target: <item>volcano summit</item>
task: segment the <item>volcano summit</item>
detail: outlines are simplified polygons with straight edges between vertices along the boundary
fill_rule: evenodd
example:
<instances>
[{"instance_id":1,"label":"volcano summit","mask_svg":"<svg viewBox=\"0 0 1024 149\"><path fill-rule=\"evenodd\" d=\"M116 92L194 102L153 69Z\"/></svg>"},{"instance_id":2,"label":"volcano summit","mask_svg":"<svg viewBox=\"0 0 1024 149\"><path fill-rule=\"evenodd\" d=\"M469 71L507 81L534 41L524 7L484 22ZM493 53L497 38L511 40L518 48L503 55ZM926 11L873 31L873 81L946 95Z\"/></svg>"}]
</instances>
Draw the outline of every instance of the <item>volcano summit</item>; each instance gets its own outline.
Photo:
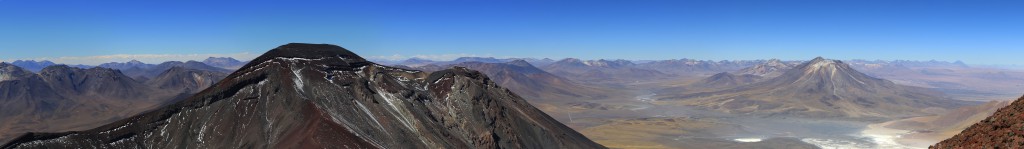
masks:
<instances>
[{"instance_id":1,"label":"volcano summit","mask_svg":"<svg viewBox=\"0 0 1024 149\"><path fill-rule=\"evenodd\" d=\"M525 100L498 85L479 72L459 67L430 73L387 67L370 62L343 48L334 45L293 43L278 47L255 59L213 86L183 101L90 130L58 133L29 133L4 144L1 148L267 148L538 148L604 148L528 104Z\"/></svg>"}]
</instances>

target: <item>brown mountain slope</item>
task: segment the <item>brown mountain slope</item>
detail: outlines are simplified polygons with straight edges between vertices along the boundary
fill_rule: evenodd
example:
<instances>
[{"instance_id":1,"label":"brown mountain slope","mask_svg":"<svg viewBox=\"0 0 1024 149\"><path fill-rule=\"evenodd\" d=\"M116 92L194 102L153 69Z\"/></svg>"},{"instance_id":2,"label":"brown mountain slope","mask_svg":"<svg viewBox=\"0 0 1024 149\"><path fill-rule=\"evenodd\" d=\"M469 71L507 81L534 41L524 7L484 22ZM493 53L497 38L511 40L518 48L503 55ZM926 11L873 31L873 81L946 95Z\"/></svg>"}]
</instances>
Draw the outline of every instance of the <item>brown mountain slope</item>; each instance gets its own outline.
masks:
<instances>
[{"instance_id":1,"label":"brown mountain slope","mask_svg":"<svg viewBox=\"0 0 1024 149\"><path fill-rule=\"evenodd\" d=\"M953 137L940 142L929 148L939 148L943 149L948 148L1024 148L1024 97L1021 97L1008 106L1001 108L987 118L969 127Z\"/></svg>"},{"instance_id":2,"label":"brown mountain slope","mask_svg":"<svg viewBox=\"0 0 1024 149\"><path fill-rule=\"evenodd\" d=\"M603 148L530 105L518 96L499 86L482 73L463 68L449 69L431 73L387 67L370 62L338 46L322 44L293 44L278 47L257 58L215 85L183 101L90 130L59 133L33 133L22 136L0 147L5 148L65 148L69 147L98 148L318 148L323 147L354 148Z\"/></svg>"},{"instance_id":3,"label":"brown mountain slope","mask_svg":"<svg viewBox=\"0 0 1024 149\"><path fill-rule=\"evenodd\" d=\"M932 145L938 142L951 137L962 131L968 127L992 115L997 110L1010 104L1013 101L992 101L987 103L978 105L965 106L950 110L943 113L932 116L915 117L888 122L882 126L888 128L904 130L909 130L909 133L901 135L895 140L901 144L913 146L920 146L922 147Z\"/></svg>"}]
</instances>

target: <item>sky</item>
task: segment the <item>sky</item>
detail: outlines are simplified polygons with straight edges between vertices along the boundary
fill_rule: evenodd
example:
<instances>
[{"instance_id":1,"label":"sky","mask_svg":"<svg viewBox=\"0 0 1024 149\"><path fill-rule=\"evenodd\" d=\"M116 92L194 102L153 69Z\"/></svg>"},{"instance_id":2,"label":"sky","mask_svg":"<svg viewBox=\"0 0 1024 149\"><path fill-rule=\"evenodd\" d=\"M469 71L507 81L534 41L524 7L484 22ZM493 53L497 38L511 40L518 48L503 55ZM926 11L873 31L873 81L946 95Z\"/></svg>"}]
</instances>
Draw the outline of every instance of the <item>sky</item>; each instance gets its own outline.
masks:
<instances>
[{"instance_id":1,"label":"sky","mask_svg":"<svg viewBox=\"0 0 1024 149\"><path fill-rule=\"evenodd\" d=\"M342 0L325 1L303 0L213 0L201 1L179 0L0 0L0 60L31 59L83 64L94 64L131 59L152 63L168 60L198 60L211 56L226 56L249 59L277 46L293 42L337 44L367 58L395 60L416 57L447 61L462 56L608 59L654 60L667 59L740 60L777 58L788 60L808 60L818 56L834 59L903 60L962 60L970 64L1024 65L1019 57L1024 52L1024 1L968 0L958 1L936 0L612 0Z\"/></svg>"}]
</instances>

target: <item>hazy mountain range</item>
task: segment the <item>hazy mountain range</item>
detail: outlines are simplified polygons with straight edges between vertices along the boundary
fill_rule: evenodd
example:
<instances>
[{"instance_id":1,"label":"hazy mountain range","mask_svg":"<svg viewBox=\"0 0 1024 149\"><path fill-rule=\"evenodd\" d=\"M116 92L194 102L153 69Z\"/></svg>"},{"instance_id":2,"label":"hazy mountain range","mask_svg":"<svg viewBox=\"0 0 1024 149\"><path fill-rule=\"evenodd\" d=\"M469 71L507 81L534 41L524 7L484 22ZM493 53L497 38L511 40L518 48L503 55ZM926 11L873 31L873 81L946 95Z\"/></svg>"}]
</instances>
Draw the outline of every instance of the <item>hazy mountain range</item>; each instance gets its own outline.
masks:
<instances>
[{"instance_id":1,"label":"hazy mountain range","mask_svg":"<svg viewBox=\"0 0 1024 149\"><path fill-rule=\"evenodd\" d=\"M229 57L209 57L201 62L193 61L187 61L183 62L179 61L170 61L159 64L149 64L136 60L131 60L127 62L112 62L100 64L95 66L76 64L63 64L68 66L81 68L85 69L95 67L100 67L124 70L128 70L136 67L140 69L149 69L153 67L164 67L168 66L193 65L190 67L201 68L207 66L199 66L189 63L204 63L202 64L224 69L233 70L238 68L247 63L249 61L242 61ZM31 60L14 60L11 64L15 65L34 72L37 72L46 67L59 64L46 60L39 61ZM202 68L205 69L213 69L211 68ZM164 65L166 66L159 66Z\"/></svg>"},{"instance_id":2,"label":"hazy mountain range","mask_svg":"<svg viewBox=\"0 0 1024 149\"><path fill-rule=\"evenodd\" d=\"M575 99L588 99L595 100L608 98L608 94L614 92L613 90L600 88L590 87L554 74L549 73L541 69L536 67L524 60L511 60L513 61L495 63L479 62L474 61L451 64L443 66L438 66L433 64L417 67L410 67L409 69L428 71L438 71L455 67L463 67L479 71L488 75L489 77L500 85L514 92L528 100L540 102L571 102ZM539 100L549 100L547 101L537 101Z\"/></svg>"},{"instance_id":3,"label":"hazy mountain range","mask_svg":"<svg viewBox=\"0 0 1024 149\"><path fill-rule=\"evenodd\" d=\"M754 83L716 91L679 95L668 95L662 100L677 100L683 104L700 106L732 113L749 113L794 115L805 117L833 118L838 117L861 118L897 118L911 116L925 115L928 108L951 108L963 105L943 96L941 92L932 91L922 88L899 85L887 80L871 77L855 70L842 61L825 59L820 57L796 66L777 77Z\"/></svg>"},{"instance_id":4,"label":"hazy mountain range","mask_svg":"<svg viewBox=\"0 0 1024 149\"><path fill-rule=\"evenodd\" d=\"M107 68L97 67L85 69L63 65L52 65L44 68L38 73L33 73L26 69L6 63L0 63L0 111L0 140L7 140L14 135L31 131L63 131L90 128L144 111L187 96L197 92L196 88L207 88L213 82L222 79L224 74L220 72L212 72L181 67L175 67L169 70L179 70L162 72L157 78L167 78L152 80L136 80L123 74L118 70ZM169 84L186 84L184 85L167 85Z\"/></svg>"}]
</instances>

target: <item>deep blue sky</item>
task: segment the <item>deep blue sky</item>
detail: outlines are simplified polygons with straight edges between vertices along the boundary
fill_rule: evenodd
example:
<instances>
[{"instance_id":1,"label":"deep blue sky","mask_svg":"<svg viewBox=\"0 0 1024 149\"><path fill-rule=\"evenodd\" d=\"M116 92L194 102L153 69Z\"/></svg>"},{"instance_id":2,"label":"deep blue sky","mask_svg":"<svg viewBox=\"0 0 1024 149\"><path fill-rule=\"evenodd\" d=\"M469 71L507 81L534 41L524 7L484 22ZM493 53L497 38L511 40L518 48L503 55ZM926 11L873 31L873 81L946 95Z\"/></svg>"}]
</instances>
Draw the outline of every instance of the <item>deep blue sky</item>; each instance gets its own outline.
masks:
<instances>
[{"instance_id":1,"label":"deep blue sky","mask_svg":"<svg viewBox=\"0 0 1024 149\"><path fill-rule=\"evenodd\" d=\"M797 1L753 0L581 0L575 1L535 0L472 0L450 1L403 0L313 1L227 1L140 0L118 1L90 0L57 1L51 0L0 0L0 60L48 57L66 57L126 54L225 54L249 52L255 55L287 42L331 43L341 45L365 57L399 56L397 57L460 55L515 57L658 59L692 58L717 60L778 58L803 61L818 56L836 59L858 59L961 60L976 64L1024 64L1024 4L1015 1L871 0L819 0Z\"/></svg>"}]
</instances>

